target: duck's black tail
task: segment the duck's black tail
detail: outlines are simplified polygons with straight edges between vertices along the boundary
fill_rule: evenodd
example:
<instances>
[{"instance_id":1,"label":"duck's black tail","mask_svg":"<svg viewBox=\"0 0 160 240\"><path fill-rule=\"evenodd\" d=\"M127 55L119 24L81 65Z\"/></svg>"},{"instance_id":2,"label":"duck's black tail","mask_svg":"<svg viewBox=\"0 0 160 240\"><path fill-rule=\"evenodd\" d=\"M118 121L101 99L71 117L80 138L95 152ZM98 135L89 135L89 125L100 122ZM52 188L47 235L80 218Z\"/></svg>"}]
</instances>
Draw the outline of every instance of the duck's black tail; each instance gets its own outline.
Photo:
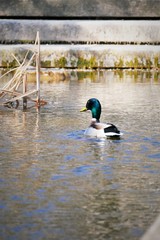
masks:
<instances>
[{"instance_id":1,"label":"duck's black tail","mask_svg":"<svg viewBox=\"0 0 160 240\"><path fill-rule=\"evenodd\" d=\"M116 126L110 123L106 123L112 125L106 128L104 128L104 132L107 133L111 132L115 133L120 134L120 132Z\"/></svg>"}]
</instances>

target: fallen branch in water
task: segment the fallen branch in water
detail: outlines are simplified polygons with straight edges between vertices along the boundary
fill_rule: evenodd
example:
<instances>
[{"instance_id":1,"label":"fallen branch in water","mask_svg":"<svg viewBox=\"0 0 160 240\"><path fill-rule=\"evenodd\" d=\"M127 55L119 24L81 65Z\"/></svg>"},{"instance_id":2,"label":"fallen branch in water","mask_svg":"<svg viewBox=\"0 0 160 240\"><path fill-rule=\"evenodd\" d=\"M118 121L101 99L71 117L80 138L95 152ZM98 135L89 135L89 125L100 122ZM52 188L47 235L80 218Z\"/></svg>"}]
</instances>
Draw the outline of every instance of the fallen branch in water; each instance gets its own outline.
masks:
<instances>
[{"instance_id":1,"label":"fallen branch in water","mask_svg":"<svg viewBox=\"0 0 160 240\"><path fill-rule=\"evenodd\" d=\"M23 98L23 108L27 108L27 100L34 102L36 107L47 104L47 102L43 100L40 99L40 43L39 32L37 32L36 38L34 46L34 50L27 50L27 52L21 64L17 57L13 54L12 55L18 64L19 66L15 68L10 70L6 73L1 76L0 79L12 72L15 71L14 75L13 76L0 90L0 99L1 99L9 95L10 98L3 101L3 105L5 106L9 104L12 105L13 102L16 102L16 107L19 106L19 100ZM36 80L37 84L36 85L36 89L34 89L27 91L27 71L29 67L33 64L33 59L36 63ZM38 95L36 100L31 98L32 97L29 96L34 94ZM19 89L21 88L21 84L23 89L22 94ZM29 55L32 51L32 55L29 59Z\"/></svg>"}]
</instances>

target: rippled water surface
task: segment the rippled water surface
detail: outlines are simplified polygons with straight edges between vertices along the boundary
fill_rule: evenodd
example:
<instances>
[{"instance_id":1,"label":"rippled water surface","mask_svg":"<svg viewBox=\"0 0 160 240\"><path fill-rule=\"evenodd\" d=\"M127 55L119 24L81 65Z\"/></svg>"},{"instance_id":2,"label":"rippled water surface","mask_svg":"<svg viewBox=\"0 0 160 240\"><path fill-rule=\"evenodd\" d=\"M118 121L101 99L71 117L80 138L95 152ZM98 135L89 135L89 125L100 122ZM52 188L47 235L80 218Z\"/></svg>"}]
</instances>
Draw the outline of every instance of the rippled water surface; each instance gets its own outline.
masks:
<instances>
[{"instance_id":1,"label":"rippled water surface","mask_svg":"<svg viewBox=\"0 0 160 240\"><path fill-rule=\"evenodd\" d=\"M41 84L41 92L42 98L48 101L47 105L41 108L39 112L34 107L25 111L18 109L9 109L0 107L0 122L1 126L0 137L0 240L40 240L44 239L75 240L93 239L98 240L124 240L128 239L132 240L139 239L155 218L160 212L160 98L160 80L155 73L140 72L135 74L124 72L115 73L110 70L95 74L81 74L81 78L77 78L77 73L73 72L69 80ZM96 97L102 102L102 112L101 121L114 123L124 134L120 140L88 138L84 136L84 129L88 126L91 117L90 113L80 113L79 111L90 97Z\"/></svg>"}]
</instances>

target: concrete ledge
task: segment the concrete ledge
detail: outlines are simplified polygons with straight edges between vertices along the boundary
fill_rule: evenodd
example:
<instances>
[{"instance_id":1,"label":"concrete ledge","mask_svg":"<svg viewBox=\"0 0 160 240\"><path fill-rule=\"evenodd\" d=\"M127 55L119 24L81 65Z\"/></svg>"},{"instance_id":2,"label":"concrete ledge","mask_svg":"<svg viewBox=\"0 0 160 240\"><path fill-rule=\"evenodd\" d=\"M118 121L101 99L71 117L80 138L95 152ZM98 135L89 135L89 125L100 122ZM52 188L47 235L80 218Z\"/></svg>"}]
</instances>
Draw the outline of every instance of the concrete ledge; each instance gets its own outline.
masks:
<instances>
[{"instance_id":1,"label":"concrete ledge","mask_svg":"<svg viewBox=\"0 0 160 240\"><path fill-rule=\"evenodd\" d=\"M156 69L160 68L160 50L159 46L137 45L93 45L41 45L41 67L66 68L75 68L82 69L89 68L87 69L96 68L149 68L156 68ZM13 54L21 61L22 61L28 49L33 50L35 45L27 44L29 45L0 45L0 67L13 67L17 65L17 63L12 54Z\"/></svg>"},{"instance_id":2,"label":"concrete ledge","mask_svg":"<svg viewBox=\"0 0 160 240\"><path fill-rule=\"evenodd\" d=\"M40 32L41 41L46 43L65 42L71 43L72 42L82 42L113 43L137 43L135 44L146 43L155 44L160 43L160 20L148 21L141 20L137 21L117 20L94 20L90 21L84 20L61 20L57 21L53 20L0 20L0 42L3 43L15 43L13 42L26 43L32 41L34 41L37 30Z\"/></svg>"},{"instance_id":3,"label":"concrete ledge","mask_svg":"<svg viewBox=\"0 0 160 240\"><path fill-rule=\"evenodd\" d=\"M35 0L30 1L26 0L11 0L7 1L5 0L1 0L0 12L0 16L31 16L46 17L44 16L57 17L65 17L63 16L70 17L80 17L84 17L96 16L94 17L102 16L102 17L106 16L117 17L117 16L122 17L136 17L134 16L143 17L155 17L155 16L159 17L160 9L160 0L136 0L132 1L128 0L118 0L120 1L112 0L98 0L100 1L94 0L60 0L43 0L39 1Z\"/></svg>"},{"instance_id":4,"label":"concrete ledge","mask_svg":"<svg viewBox=\"0 0 160 240\"><path fill-rule=\"evenodd\" d=\"M160 215L155 221L153 224L146 232L140 240L160 240Z\"/></svg>"}]
</instances>

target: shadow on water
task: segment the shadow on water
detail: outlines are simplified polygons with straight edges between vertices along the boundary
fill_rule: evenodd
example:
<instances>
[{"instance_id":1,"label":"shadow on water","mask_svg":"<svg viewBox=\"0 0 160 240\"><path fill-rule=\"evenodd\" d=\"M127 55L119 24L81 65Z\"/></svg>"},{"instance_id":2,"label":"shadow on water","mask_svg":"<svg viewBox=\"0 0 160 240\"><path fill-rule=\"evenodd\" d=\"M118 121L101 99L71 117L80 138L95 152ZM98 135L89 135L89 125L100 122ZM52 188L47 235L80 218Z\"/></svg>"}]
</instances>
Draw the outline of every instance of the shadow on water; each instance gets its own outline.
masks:
<instances>
[{"instance_id":1,"label":"shadow on water","mask_svg":"<svg viewBox=\"0 0 160 240\"><path fill-rule=\"evenodd\" d=\"M1 211L0 220L0 239L6 239L97 239L131 239L135 240L139 238L154 219L159 212L160 198L159 178L160 170L159 166L160 158L159 149L160 145L159 122L160 103L159 98L160 83L152 79L145 81L143 73L138 75L137 82L133 81L132 77L123 71L123 78L111 71L100 73L99 79L83 78L79 80L75 76L69 81L47 83L42 84L42 93L49 104L38 112L33 108L23 111L19 109L8 109L0 107L0 122L1 126L0 137L0 191L1 195L0 206ZM91 115L79 112L89 98L93 96L99 98L102 104L102 121L115 123L124 134L120 139L105 139L91 138L84 136L84 130L90 122Z\"/></svg>"}]
</instances>

